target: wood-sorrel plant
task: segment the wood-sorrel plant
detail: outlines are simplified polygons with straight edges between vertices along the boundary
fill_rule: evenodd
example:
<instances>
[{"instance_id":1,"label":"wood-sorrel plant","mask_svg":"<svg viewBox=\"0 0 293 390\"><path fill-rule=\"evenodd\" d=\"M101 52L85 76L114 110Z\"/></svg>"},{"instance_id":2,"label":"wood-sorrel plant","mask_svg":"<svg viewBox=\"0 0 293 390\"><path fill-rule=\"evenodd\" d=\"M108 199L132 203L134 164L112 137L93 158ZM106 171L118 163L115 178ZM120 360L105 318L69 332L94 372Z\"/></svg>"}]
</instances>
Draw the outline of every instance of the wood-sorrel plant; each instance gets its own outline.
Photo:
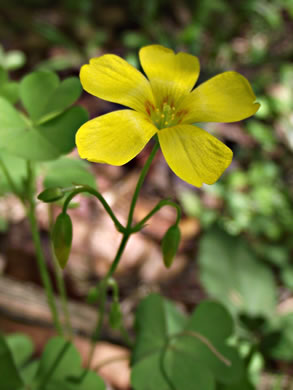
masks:
<instances>
[{"instance_id":1,"label":"wood-sorrel plant","mask_svg":"<svg viewBox=\"0 0 293 390\"><path fill-rule=\"evenodd\" d=\"M195 186L214 183L231 162L232 152L225 145L203 130L193 125L193 122L238 121L254 114L259 107L248 81L236 72L226 72L192 90L199 73L199 63L196 57L183 53L176 54L162 46L154 45L141 48L140 61L149 81L138 71L118 56L108 55L93 59L81 69L81 81L84 88L95 96L130 107L131 109L116 111L84 123L87 119L85 111L79 106L69 107L80 95L79 81L72 77L60 83L55 74L48 72L35 72L25 77L20 84L20 96L26 115L18 111L5 98L0 98L0 121L1 149L26 161L27 169L23 181L18 186L2 158L1 165L11 190L18 195L26 208L30 222L40 270L58 337L48 343L39 362L24 365L31 353L19 362L8 338L0 337L0 357L6 368L0 367L0 377L5 377L6 383L1 389L75 389L94 390L106 389L103 381L89 370L96 342L100 339L105 318L108 314L111 327L119 330L125 342L132 350L132 385L135 390L190 390L235 389L248 390L252 388L248 380L245 362L241 359L235 346L226 342L232 338L234 325L231 316L221 304L209 301L202 302L189 317L185 316L170 302L153 293L140 302L136 315L136 340L130 340L124 327L119 302L119 290L114 275L130 236L142 230L149 219L164 206L174 207L178 216L163 238L162 247L164 263L168 268L172 265L180 240L179 222L181 215L180 207L171 200L162 200L139 222L133 223L134 210L142 186L152 162L160 146L171 169L184 180ZM140 174L130 205L126 225L121 223L101 193L88 183L73 179L68 185L61 182L46 188L38 198L47 203L64 200L62 210L52 229L52 242L59 265L64 268L69 258L72 238L72 224L67 211L71 201L77 194L88 193L99 200L122 237L115 257L108 271L96 288L98 304L97 321L91 338L92 346L86 369L81 368L79 355L69 340L60 336L68 336L59 317L40 242L35 213L35 165L41 161L54 160L74 147L74 135L79 127L76 138L80 157L96 162L104 162L116 165L124 164L138 154L150 139L154 137L154 146ZM66 296L61 274L57 273L66 314ZM106 304L107 292L110 288L113 292L113 300L108 313ZM67 314L67 329L71 327Z\"/></svg>"}]
</instances>

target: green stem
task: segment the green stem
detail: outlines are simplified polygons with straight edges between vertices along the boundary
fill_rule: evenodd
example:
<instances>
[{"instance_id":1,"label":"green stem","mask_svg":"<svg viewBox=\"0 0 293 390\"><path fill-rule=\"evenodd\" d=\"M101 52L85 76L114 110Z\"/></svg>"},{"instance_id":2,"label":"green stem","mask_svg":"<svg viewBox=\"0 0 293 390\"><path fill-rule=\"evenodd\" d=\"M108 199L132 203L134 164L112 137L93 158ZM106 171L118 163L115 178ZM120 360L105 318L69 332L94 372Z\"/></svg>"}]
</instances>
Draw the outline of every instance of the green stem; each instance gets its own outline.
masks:
<instances>
[{"instance_id":1,"label":"green stem","mask_svg":"<svg viewBox=\"0 0 293 390\"><path fill-rule=\"evenodd\" d=\"M165 360L166 354L168 350L170 341L171 340L167 339L164 346L161 354L159 360L160 369L163 376L165 380L169 386L171 390L177 390L170 378L166 370L165 365Z\"/></svg>"},{"instance_id":2,"label":"green stem","mask_svg":"<svg viewBox=\"0 0 293 390\"><path fill-rule=\"evenodd\" d=\"M106 296L108 285L108 280L112 275L116 268L118 264L127 242L129 238L129 234L124 234L111 267L108 272L104 278L101 282L100 287L100 295L99 300L100 300L98 316L97 323L94 331L92 337L93 343L92 343L90 352L87 364L87 369L89 369L93 356L94 351L96 344L100 337L101 332L104 320L106 301Z\"/></svg>"},{"instance_id":3,"label":"green stem","mask_svg":"<svg viewBox=\"0 0 293 390\"><path fill-rule=\"evenodd\" d=\"M126 245L131 234L135 232L131 228L133 217L134 210L138 197L141 188L155 155L159 148L159 143L157 138L156 142L149 156L147 161L142 170L136 186L129 210L128 219L126 229L122 226L114 215L109 205L106 203L107 206L110 210L113 215L111 216L110 212L106 208L104 204L103 204L106 210L111 217L117 228L117 221L118 223L118 230L123 233L123 236L115 257L108 272L102 281L100 285L100 301L97 324L93 333L92 339L93 341L87 364L87 369L90 367L93 356L96 343L99 339L103 324L104 320L106 300L106 296L108 285L108 281L114 273L118 265ZM67 210L66 209L65 203L63 210ZM69 197L65 200L67 201Z\"/></svg>"},{"instance_id":4,"label":"green stem","mask_svg":"<svg viewBox=\"0 0 293 390\"><path fill-rule=\"evenodd\" d=\"M51 312L54 325L59 335L63 335L62 328L59 319L52 285L46 265L46 263L42 249L40 237L38 228L37 223L35 211L34 190L34 173L30 162L28 162L27 167L28 174L27 179L27 197L28 203L27 210L27 214L29 221L36 253L37 262L39 270L43 285L45 288L47 299Z\"/></svg>"},{"instance_id":5,"label":"green stem","mask_svg":"<svg viewBox=\"0 0 293 390\"><path fill-rule=\"evenodd\" d=\"M134 344L130 337L129 336L129 335L123 323L122 323L120 327L120 332L123 339L127 346L132 349L134 345Z\"/></svg>"},{"instance_id":6,"label":"green stem","mask_svg":"<svg viewBox=\"0 0 293 390\"><path fill-rule=\"evenodd\" d=\"M120 245L118 249L115 257L109 270L104 279L107 281L113 274L115 271L119 263L121 257L126 245L128 240L131 234L125 233L122 238Z\"/></svg>"},{"instance_id":7,"label":"green stem","mask_svg":"<svg viewBox=\"0 0 293 390\"><path fill-rule=\"evenodd\" d=\"M158 202L158 203L143 219L132 228L132 232L136 232L142 229L147 221L157 212L163 207L166 206L170 206L176 209L177 213L176 222L175 220L175 225L178 225L181 217L181 207L174 202L169 200L162 200Z\"/></svg>"},{"instance_id":8,"label":"green stem","mask_svg":"<svg viewBox=\"0 0 293 390\"><path fill-rule=\"evenodd\" d=\"M116 217L111 208L105 199L99 192L88 186L83 185L85 186L78 186L78 188L68 195L63 205L63 211L65 214L70 202L77 194L85 192L89 193L95 196L102 204L105 210L113 221L118 231L123 232L126 230Z\"/></svg>"},{"instance_id":9,"label":"green stem","mask_svg":"<svg viewBox=\"0 0 293 390\"><path fill-rule=\"evenodd\" d=\"M135 207L141 187L147 174L151 164L155 156L155 155L159 148L159 143L157 138L156 137L156 142L149 156L147 161L142 170L138 181L136 187L132 200L130 207L128 218L127 227L129 230L131 227L132 222L133 218L133 215Z\"/></svg>"},{"instance_id":10,"label":"green stem","mask_svg":"<svg viewBox=\"0 0 293 390\"><path fill-rule=\"evenodd\" d=\"M56 278L58 291L60 296L62 309L64 317L66 329L68 333L70 341L73 337L73 330L71 324L70 315L68 307L68 302L65 283L64 284L63 274L60 268L56 257L54 251L52 243L52 239L51 242L51 252L53 261L55 276ZM52 233L53 221L53 205L49 203L48 208L49 221L50 237Z\"/></svg>"}]
</instances>

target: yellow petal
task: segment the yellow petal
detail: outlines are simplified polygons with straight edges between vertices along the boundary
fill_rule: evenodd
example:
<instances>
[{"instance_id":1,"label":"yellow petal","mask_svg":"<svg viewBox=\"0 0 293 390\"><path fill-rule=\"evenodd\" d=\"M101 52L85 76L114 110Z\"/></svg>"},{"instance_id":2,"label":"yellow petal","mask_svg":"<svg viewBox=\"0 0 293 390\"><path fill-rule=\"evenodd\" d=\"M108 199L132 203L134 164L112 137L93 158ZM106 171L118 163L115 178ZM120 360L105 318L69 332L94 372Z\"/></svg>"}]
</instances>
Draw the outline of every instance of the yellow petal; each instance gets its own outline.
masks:
<instances>
[{"instance_id":1,"label":"yellow petal","mask_svg":"<svg viewBox=\"0 0 293 390\"><path fill-rule=\"evenodd\" d=\"M138 154L157 130L144 114L129 110L120 110L92 119L81 126L76 135L76 143L80 157L95 162L106 163L113 165L122 165L128 162Z\"/></svg>"},{"instance_id":2,"label":"yellow petal","mask_svg":"<svg viewBox=\"0 0 293 390\"><path fill-rule=\"evenodd\" d=\"M179 110L182 109L188 111L184 119L183 123L208 122L233 122L242 120L254 114L260 106L258 103L255 103L256 98L250 84L247 79L238 73L233 71L229 71L218 75L207 81L202 84L189 94L181 103Z\"/></svg>"},{"instance_id":3,"label":"yellow petal","mask_svg":"<svg viewBox=\"0 0 293 390\"><path fill-rule=\"evenodd\" d=\"M154 101L150 84L143 74L120 57L115 55L108 54L95 58L91 59L89 64L82 66L80 73L80 78L83 88L88 92L99 98L123 105L127 106L141 112L145 112L146 110L145 105L147 100L153 105Z\"/></svg>"},{"instance_id":4,"label":"yellow petal","mask_svg":"<svg viewBox=\"0 0 293 390\"><path fill-rule=\"evenodd\" d=\"M181 52L176 54L171 50L159 45L151 45L142 48L139 53L140 61L144 71L149 79L151 83L158 104L167 98L172 99L173 97L175 103L193 88L198 78L200 67L198 58L189 54Z\"/></svg>"},{"instance_id":5,"label":"yellow petal","mask_svg":"<svg viewBox=\"0 0 293 390\"><path fill-rule=\"evenodd\" d=\"M179 125L174 127L163 129L158 132L160 144L163 154L168 164L175 174L185 181L200 188L203 183L212 184L221 176L224 171L231 163L233 153L227 146L205 131L195 126L189 125Z\"/></svg>"}]
</instances>

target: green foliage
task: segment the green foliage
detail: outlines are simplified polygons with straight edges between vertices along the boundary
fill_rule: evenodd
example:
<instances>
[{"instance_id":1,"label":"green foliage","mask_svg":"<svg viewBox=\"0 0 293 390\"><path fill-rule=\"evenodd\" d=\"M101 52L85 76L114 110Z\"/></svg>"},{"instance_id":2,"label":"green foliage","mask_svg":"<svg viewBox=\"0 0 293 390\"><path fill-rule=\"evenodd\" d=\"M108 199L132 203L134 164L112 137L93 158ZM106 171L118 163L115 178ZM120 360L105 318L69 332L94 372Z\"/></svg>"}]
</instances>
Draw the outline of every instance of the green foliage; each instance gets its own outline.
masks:
<instances>
[{"instance_id":1,"label":"green foliage","mask_svg":"<svg viewBox=\"0 0 293 390\"><path fill-rule=\"evenodd\" d=\"M239 168L232 171L211 187L205 187L204 193L195 193L194 191L184 190L179 195L184 211L190 215L199 218L204 228L207 228L217 221L229 234L235 235L246 232L260 241L266 244L271 241L276 245L288 232L293 233L293 224L292 226L293 214L292 197L287 185L283 178L280 166L274 161L267 160L263 157L255 156L246 169ZM269 149L272 147L273 143L270 136L261 142ZM204 204L205 198L211 198L215 206L211 208ZM266 137L265 133L259 133L259 137ZM261 129L266 129L266 127L261 127Z\"/></svg>"},{"instance_id":2,"label":"green foliage","mask_svg":"<svg viewBox=\"0 0 293 390\"><path fill-rule=\"evenodd\" d=\"M243 239L230 236L226 233L217 229L213 229L205 234L200 244L199 262L200 270L200 278L204 287L209 294L223 302L233 313L245 313L251 316L260 316L269 317L274 316L276 305L276 287L272 272L266 265L261 263L254 253Z\"/></svg>"},{"instance_id":3,"label":"green foliage","mask_svg":"<svg viewBox=\"0 0 293 390\"><path fill-rule=\"evenodd\" d=\"M0 96L5 98L7 100L13 104L17 102L19 97L19 86L17 82L10 81L8 77L8 72L0 66Z\"/></svg>"},{"instance_id":4,"label":"green foliage","mask_svg":"<svg viewBox=\"0 0 293 390\"><path fill-rule=\"evenodd\" d=\"M16 188L19 193L23 193L24 189L24 181L26 177L26 165L25 160L22 159L4 151L0 151L0 158L7 168L9 167L9 171L13 173L13 180ZM7 180L6 176L2 173L0 176L0 194L2 195L8 192L14 192L10 184Z\"/></svg>"},{"instance_id":5,"label":"green foliage","mask_svg":"<svg viewBox=\"0 0 293 390\"><path fill-rule=\"evenodd\" d=\"M76 131L86 119L85 111L80 107L73 107L68 110L57 117L49 121L39 125L34 125L26 120L6 101L0 98L0 108L1 112L0 117L1 148L6 151L17 156L28 160L41 161L55 159L61 155L70 152L74 146L74 136Z\"/></svg>"},{"instance_id":6,"label":"green foliage","mask_svg":"<svg viewBox=\"0 0 293 390\"><path fill-rule=\"evenodd\" d=\"M23 383L22 379L19 373L8 344L3 336L0 333L0 378L1 376L0 389L3 390L19 389L22 387Z\"/></svg>"},{"instance_id":7,"label":"green foliage","mask_svg":"<svg viewBox=\"0 0 293 390\"><path fill-rule=\"evenodd\" d=\"M70 216L66 213L61 212L57 218L53 227L52 234L52 240L55 254L61 268L63 268L66 266L70 253L72 241L72 224Z\"/></svg>"},{"instance_id":8,"label":"green foliage","mask_svg":"<svg viewBox=\"0 0 293 390\"><path fill-rule=\"evenodd\" d=\"M41 357L37 373L35 380L39 383L47 383L43 380L50 377L50 381L55 382L61 381L79 373L80 369L81 361L79 353L71 343L59 337L55 337L50 340L46 346ZM56 367L53 372L52 369L53 367Z\"/></svg>"},{"instance_id":9,"label":"green foliage","mask_svg":"<svg viewBox=\"0 0 293 390\"><path fill-rule=\"evenodd\" d=\"M51 389L61 388L65 390L80 390L85 388L99 390L104 390L105 386L103 382L95 373L91 372L85 373L81 366L81 359L79 354L75 347L69 342L60 337L55 337L50 340L46 346L41 357L37 373L34 379L37 389L42 385L46 384L46 388Z\"/></svg>"},{"instance_id":10,"label":"green foliage","mask_svg":"<svg viewBox=\"0 0 293 390\"><path fill-rule=\"evenodd\" d=\"M60 83L59 79L55 73L42 71L32 73L24 78L20 84L20 96L24 107L29 115L29 119L20 113L6 100L0 97L0 121L1 149L24 159L38 161L52 160L71 151L75 145L75 134L77 130L87 119L87 115L84 109L78 106L70 108L70 105L80 96L81 88L78 78L69 78Z\"/></svg>"},{"instance_id":11,"label":"green foliage","mask_svg":"<svg viewBox=\"0 0 293 390\"><path fill-rule=\"evenodd\" d=\"M53 161L47 162L44 168L45 172L43 183L44 188L57 187L69 187L76 184L84 185L88 185L94 188L96 187L96 181L94 176L89 170L89 164L86 162L80 159L66 157L62 157L58 159Z\"/></svg>"},{"instance_id":12,"label":"green foliage","mask_svg":"<svg viewBox=\"0 0 293 390\"><path fill-rule=\"evenodd\" d=\"M283 268L282 267L281 276L282 280L284 284L289 290L293 291L293 265L288 265Z\"/></svg>"},{"instance_id":13,"label":"green foliage","mask_svg":"<svg viewBox=\"0 0 293 390\"><path fill-rule=\"evenodd\" d=\"M18 369L22 368L32 355L33 351L33 344L30 338L23 334L14 333L6 336L6 341L12 354L15 363Z\"/></svg>"},{"instance_id":14,"label":"green foliage","mask_svg":"<svg viewBox=\"0 0 293 390\"><path fill-rule=\"evenodd\" d=\"M137 337L132 359L133 364L131 382L135 390L146 390L159 389L166 390L178 388L193 389L196 382L197 389L210 390L215 389L216 383L229 384L241 382L244 374L244 368L236 350L225 342L233 334L233 321L223 306L214 302L202 302L191 315L188 319L178 311L174 305L157 295L153 294L144 299L139 306L136 316ZM150 372L152 373L152 381L149 380Z\"/></svg>"},{"instance_id":15,"label":"green foliage","mask_svg":"<svg viewBox=\"0 0 293 390\"><path fill-rule=\"evenodd\" d=\"M23 78L20 84L20 96L23 104L29 115L31 120L36 124L45 122L53 118L63 112L75 102L80 96L82 89L78 78L74 77L68 78L61 82L56 74L52 72L38 71L30 74Z\"/></svg>"},{"instance_id":16,"label":"green foliage","mask_svg":"<svg viewBox=\"0 0 293 390\"><path fill-rule=\"evenodd\" d=\"M68 341L60 337L56 337L51 339L46 346L39 361L30 361L33 350L31 340L20 334L5 337L0 336L0 371L1 377L0 390L18 390L30 388L32 390L54 389L75 390L105 390L105 385L99 376L93 372L84 370L81 365L81 358L79 353L75 347Z\"/></svg>"}]
</instances>

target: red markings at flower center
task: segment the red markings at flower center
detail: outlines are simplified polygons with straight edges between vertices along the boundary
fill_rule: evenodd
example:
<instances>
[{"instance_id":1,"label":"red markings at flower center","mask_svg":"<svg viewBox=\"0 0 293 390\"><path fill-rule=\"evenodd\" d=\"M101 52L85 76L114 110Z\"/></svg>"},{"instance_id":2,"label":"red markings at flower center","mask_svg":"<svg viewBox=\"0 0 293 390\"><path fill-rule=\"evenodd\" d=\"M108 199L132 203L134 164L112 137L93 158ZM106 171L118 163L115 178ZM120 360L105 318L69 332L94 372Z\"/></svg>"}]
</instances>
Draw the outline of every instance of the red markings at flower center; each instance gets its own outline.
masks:
<instances>
[{"instance_id":1,"label":"red markings at flower center","mask_svg":"<svg viewBox=\"0 0 293 390\"><path fill-rule=\"evenodd\" d=\"M146 112L155 126L160 130L161 129L174 126L182 122L184 116L187 112L186 110L182 110L178 111L175 106L173 102L169 103L167 98L158 106L160 107L155 107L151 102L147 101L145 103Z\"/></svg>"}]
</instances>

